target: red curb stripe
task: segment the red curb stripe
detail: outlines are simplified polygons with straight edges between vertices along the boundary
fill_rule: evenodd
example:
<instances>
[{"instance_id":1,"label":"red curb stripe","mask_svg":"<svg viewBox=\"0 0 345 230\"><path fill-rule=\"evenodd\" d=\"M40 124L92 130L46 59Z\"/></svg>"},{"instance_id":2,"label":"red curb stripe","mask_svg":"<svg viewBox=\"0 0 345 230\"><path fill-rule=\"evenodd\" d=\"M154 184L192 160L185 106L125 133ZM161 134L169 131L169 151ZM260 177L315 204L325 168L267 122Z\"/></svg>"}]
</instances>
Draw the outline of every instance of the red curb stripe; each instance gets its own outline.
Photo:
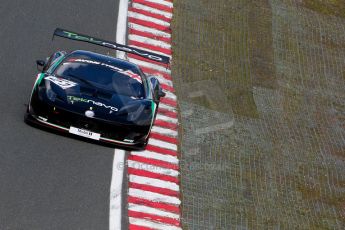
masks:
<instances>
[{"instance_id":1,"label":"red curb stripe","mask_svg":"<svg viewBox=\"0 0 345 230\"><path fill-rule=\"evenodd\" d=\"M138 218L144 219L148 220L147 219L159 222L176 226L180 227L180 221L177 219L170 218L166 217L159 216L157 215L140 212L129 210L128 211L128 216Z\"/></svg>"},{"instance_id":2,"label":"red curb stripe","mask_svg":"<svg viewBox=\"0 0 345 230\"><path fill-rule=\"evenodd\" d=\"M128 167L128 174L132 174L134 175L148 177L150 178L163 180L171 182L178 184L179 182L178 178L176 177L169 176L161 174L151 172L139 169L135 169L135 168Z\"/></svg>"},{"instance_id":3,"label":"red curb stripe","mask_svg":"<svg viewBox=\"0 0 345 230\"><path fill-rule=\"evenodd\" d=\"M164 195L173 196L179 198L179 192L164 188L157 187L148 185L141 184L130 182L129 181L129 186L130 188L139 189L146 191L157 193Z\"/></svg>"},{"instance_id":4,"label":"red curb stripe","mask_svg":"<svg viewBox=\"0 0 345 230\"><path fill-rule=\"evenodd\" d=\"M129 29L129 34L142 36L145 37L153 39L158 40L165 42L169 44L171 44L171 38L160 36L147 32L140 31L132 28Z\"/></svg>"},{"instance_id":5,"label":"red curb stripe","mask_svg":"<svg viewBox=\"0 0 345 230\"><path fill-rule=\"evenodd\" d=\"M133 54L129 53L128 52L127 57L142 61L149 63L150 63L161 66L167 68L169 66L166 64L162 63L152 60ZM141 67L140 64L139 66Z\"/></svg>"},{"instance_id":6,"label":"red curb stripe","mask_svg":"<svg viewBox=\"0 0 345 230\"><path fill-rule=\"evenodd\" d=\"M160 83L162 84L160 84L163 89L170 92L174 93L175 91L173 87L166 84Z\"/></svg>"},{"instance_id":7,"label":"red curb stripe","mask_svg":"<svg viewBox=\"0 0 345 230\"><path fill-rule=\"evenodd\" d=\"M137 225L131 224L129 224L129 230L155 230L153 228L149 228Z\"/></svg>"},{"instance_id":8,"label":"red curb stripe","mask_svg":"<svg viewBox=\"0 0 345 230\"><path fill-rule=\"evenodd\" d=\"M160 99L160 103L161 103L172 106L172 107L176 107L177 106L177 102L174 100L167 98L164 97Z\"/></svg>"},{"instance_id":9,"label":"red curb stripe","mask_svg":"<svg viewBox=\"0 0 345 230\"><path fill-rule=\"evenodd\" d=\"M171 31L170 26L165 26L152 22L140 19L134 18L129 16L128 18L128 22L131 23L133 23L144 26L151 28L158 29L156 30L162 31L167 33L171 33Z\"/></svg>"},{"instance_id":10,"label":"red curb stripe","mask_svg":"<svg viewBox=\"0 0 345 230\"><path fill-rule=\"evenodd\" d=\"M141 198L130 196L128 196L128 203L132 203L140 205L144 205L150 207L159 209L171 212L178 214L180 214L180 208L171 204L168 204L160 202L156 202L149 200Z\"/></svg>"},{"instance_id":11,"label":"red curb stripe","mask_svg":"<svg viewBox=\"0 0 345 230\"><path fill-rule=\"evenodd\" d=\"M170 23L171 21L171 19L162 15L150 12L145 10L139 9L132 7L131 8L130 6L129 11L141 14L147 16L160 20Z\"/></svg>"},{"instance_id":12,"label":"red curb stripe","mask_svg":"<svg viewBox=\"0 0 345 230\"><path fill-rule=\"evenodd\" d=\"M172 79L171 75L163 72L161 72L157 70L150 68L142 66L140 67L142 71L146 74L151 75L158 75L163 77L167 80L173 81L172 80Z\"/></svg>"},{"instance_id":13,"label":"red curb stripe","mask_svg":"<svg viewBox=\"0 0 345 230\"><path fill-rule=\"evenodd\" d=\"M178 139L174 137L167 136L159 133L151 132L150 134L150 138L154 138L155 139L164 141L175 144L178 144Z\"/></svg>"},{"instance_id":14,"label":"red curb stripe","mask_svg":"<svg viewBox=\"0 0 345 230\"><path fill-rule=\"evenodd\" d=\"M167 6L161 4L149 2L144 0L134 0L131 2L136 3L138 3L149 7L164 11L171 13L173 12L173 8L171 8Z\"/></svg>"},{"instance_id":15,"label":"red curb stripe","mask_svg":"<svg viewBox=\"0 0 345 230\"><path fill-rule=\"evenodd\" d=\"M158 113L172 118L178 118L177 112L175 111L173 111L166 109L158 107Z\"/></svg>"},{"instance_id":16,"label":"red curb stripe","mask_svg":"<svg viewBox=\"0 0 345 230\"><path fill-rule=\"evenodd\" d=\"M160 52L167 55L171 55L171 49L168 49L157 46L152 45L141 42L140 42L133 40L129 40L128 44L131 46L136 46L150 50L155 51Z\"/></svg>"},{"instance_id":17,"label":"red curb stripe","mask_svg":"<svg viewBox=\"0 0 345 230\"><path fill-rule=\"evenodd\" d=\"M156 119L154 123L154 125L159 126L165 128L171 129L176 131L178 129L178 125L173 123L168 122L157 119Z\"/></svg>"},{"instance_id":18,"label":"red curb stripe","mask_svg":"<svg viewBox=\"0 0 345 230\"><path fill-rule=\"evenodd\" d=\"M148 144L146 148L146 150L159 153L162 154L170 155L172 156L176 156L179 154L176 151L172 150L166 149L159 147Z\"/></svg>"},{"instance_id":19,"label":"red curb stripe","mask_svg":"<svg viewBox=\"0 0 345 230\"><path fill-rule=\"evenodd\" d=\"M158 160L150 158L147 158L135 155L130 155L128 158L128 160L132 160L134 161L143 163L148 164L159 167L164 168L176 170L180 169L179 168L179 166L175 164L165 162L165 161Z\"/></svg>"}]
</instances>

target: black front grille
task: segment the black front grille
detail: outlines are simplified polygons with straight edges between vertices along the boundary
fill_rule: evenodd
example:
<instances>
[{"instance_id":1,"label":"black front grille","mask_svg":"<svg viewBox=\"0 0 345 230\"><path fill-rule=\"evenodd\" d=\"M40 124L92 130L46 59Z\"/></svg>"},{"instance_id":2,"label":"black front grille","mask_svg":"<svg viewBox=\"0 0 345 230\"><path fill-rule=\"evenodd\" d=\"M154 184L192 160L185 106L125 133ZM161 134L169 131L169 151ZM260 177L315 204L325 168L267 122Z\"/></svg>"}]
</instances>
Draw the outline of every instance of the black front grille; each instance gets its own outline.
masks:
<instances>
[{"instance_id":1,"label":"black front grille","mask_svg":"<svg viewBox=\"0 0 345 230\"><path fill-rule=\"evenodd\" d=\"M134 126L128 126L120 124L116 124L112 122L107 122L93 118L89 118L85 116L64 110L55 108L55 111L52 107L47 115L48 121L61 126L68 128L71 126L78 128L85 129L93 132L100 133L102 137L118 140L122 141L123 139L128 138L132 139L136 141L136 140L141 138L147 134L147 129L145 128Z\"/></svg>"},{"instance_id":2,"label":"black front grille","mask_svg":"<svg viewBox=\"0 0 345 230\"><path fill-rule=\"evenodd\" d=\"M61 126L68 128L71 126L78 128L84 129L101 134L101 137L122 141L126 138L136 141L141 140L146 136L149 130L149 126L125 125L118 123L113 122L109 122L95 118L87 118L84 114L80 114L57 108L54 109L54 107L43 102L36 97L35 96L32 100L31 104L33 108L33 111L36 116L40 116L48 118L48 122Z\"/></svg>"}]
</instances>

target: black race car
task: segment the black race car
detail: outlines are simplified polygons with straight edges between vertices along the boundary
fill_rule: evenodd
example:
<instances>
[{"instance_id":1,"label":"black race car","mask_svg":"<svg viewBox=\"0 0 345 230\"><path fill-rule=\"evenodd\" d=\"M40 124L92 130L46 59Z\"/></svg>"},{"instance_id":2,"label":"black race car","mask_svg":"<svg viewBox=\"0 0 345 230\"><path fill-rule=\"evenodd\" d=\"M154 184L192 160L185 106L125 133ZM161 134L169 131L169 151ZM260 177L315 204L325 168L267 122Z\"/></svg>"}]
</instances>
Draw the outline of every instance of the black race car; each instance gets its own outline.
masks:
<instances>
[{"instance_id":1,"label":"black race car","mask_svg":"<svg viewBox=\"0 0 345 230\"><path fill-rule=\"evenodd\" d=\"M145 147L148 141L148 137L156 115L160 98L166 95L161 88L158 80L154 76L147 77L136 64L123 60L88 51L79 50L68 53L64 51L58 51L45 61L38 60L37 64L40 71L35 82L25 116L25 121L31 124L36 124L55 129L65 133L73 134L94 140L118 145L122 145L136 149L141 149ZM168 64L169 58L153 53L80 34L56 28L54 35L67 38L91 43L135 54L156 61Z\"/></svg>"}]
</instances>

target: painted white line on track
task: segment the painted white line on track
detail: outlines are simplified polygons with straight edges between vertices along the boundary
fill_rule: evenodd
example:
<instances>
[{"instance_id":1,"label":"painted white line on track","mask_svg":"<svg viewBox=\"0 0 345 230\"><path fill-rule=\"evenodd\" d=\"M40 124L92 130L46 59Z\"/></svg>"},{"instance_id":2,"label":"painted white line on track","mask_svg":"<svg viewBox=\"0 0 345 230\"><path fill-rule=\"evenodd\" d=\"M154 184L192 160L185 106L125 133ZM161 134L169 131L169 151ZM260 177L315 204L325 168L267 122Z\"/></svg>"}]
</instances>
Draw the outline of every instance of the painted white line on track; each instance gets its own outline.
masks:
<instances>
[{"instance_id":1,"label":"painted white line on track","mask_svg":"<svg viewBox=\"0 0 345 230\"><path fill-rule=\"evenodd\" d=\"M183 230L179 227L178 227L161 223L150 221L145 219L137 218L130 217L129 219L129 223L132 224L145 227L152 229L161 230Z\"/></svg>"},{"instance_id":2,"label":"painted white line on track","mask_svg":"<svg viewBox=\"0 0 345 230\"><path fill-rule=\"evenodd\" d=\"M118 17L117 22L116 41L117 43L121 44L125 44L127 39L126 40L127 26L127 22L128 4L128 0L120 0L119 7ZM126 55L125 52L117 51L116 54L117 58L124 59L125 59Z\"/></svg>"},{"instance_id":3,"label":"painted white line on track","mask_svg":"<svg viewBox=\"0 0 345 230\"><path fill-rule=\"evenodd\" d=\"M131 35L130 33L129 38L129 40L135 41L148 44L151 45L158 46L156 47L161 47L167 49L171 49L171 45L165 42L154 39L148 38L143 36L135 35Z\"/></svg>"},{"instance_id":4,"label":"painted white line on track","mask_svg":"<svg viewBox=\"0 0 345 230\"><path fill-rule=\"evenodd\" d=\"M136 24L137 23L128 23L129 27L139 31L146 32L153 34L157 36L169 38L171 38L171 34L165 32L152 28Z\"/></svg>"},{"instance_id":5,"label":"painted white line on track","mask_svg":"<svg viewBox=\"0 0 345 230\"><path fill-rule=\"evenodd\" d=\"M153 126L151 131L156 133L160 133L161 134L170 136L175 137L179 136L178 135L177 131L170 129L160 127L156 126Z\"/></svg>"},{"instance_id":6,"label":"painted white line on track","mask_svg":"<svg viewBox=\"0 0 345 230\"><path fill-rule=\"evenodd\" d=\"M176 177L179 175L179 172L175 170L161 167L151 164L144 163L139 161L132 160L128 160L127 163L128 163L128 167L140 170L144 170L146 171L155 173L169 176Z\"/></svg>"},{"instance_id":7,"label":"painted white line on track","mask_svg":"<svg viewBox=\"0 0 345 230\"><path fill-rule=\"evenodd\" d=\"M134 8L147 11L148 12L161 15L166 17L167 18L171 19L172 18L172 14L168 12L157 9L147 6L143 5L139 3L133 3L132 6Z\"/></svg>"},{"instance_id":8,"label":"painted white line on track","mask_svg":"<svg viewBox=\"0 0 345 230\"><path fill-rule=\"evenodd\" d=\"M112 177L110 191L110 206L109 225L109 229L112 230L121 230L122 208L122 193L123 175L125 155L125 151L123 150L115 149L114 159L113 162Z\"/></svg>"},{"instance_id":9,"label":"painted white line on track","mask_svg":"<svg viewBox=\"0 0 345 230\"><path fill-rule=\"evenodd\" d=\"M128 16L134 18L147 21L150 22L156 23L156 24L168 27L170 27L170 23L165 21L148 16L135 12L128 11Z\"/></svg>"},{"instance_id":10,"label":"painted white line on track","mask_svg":"<svg viewBox=\"0 0 345 230\"><path fill-rule=\"evenodd\" d=\"M123 179L124 175L123 175L125 156L125 150L114 149L114 154L110 192L110 202L109 225L109 230L121 230L122 218L122 191ZM116 40L117 43L122 44L126 44L127 22L128 0L120 0L119 7L117 23ZM117 58L125 59L126 55L124 52L117 51L116 54Z\"/></svg>"},{"instance_id":11,"label":"painted white line on track","mask_svg":"<svg viewBox=\"0 0 345 230\"><path fill-rule=\"evenodd\" d=\"M132 151L131 154L134 155L149 158L166 162L174 164L178 165L177 164L179 163L179 159L177 157L169 155L157 153L155 152L144 150L146 151Z\"/></svg>"},{"instance_id":12,"label":"painted white line on track","mask_svg":"<svg viewBox=\"0 0 345 230\"><path fill-rule=\"evenodd\" d=\"M178 145L174 144L167 142L159 140L152 138L150 138L148 142L148 144L163 148L172 150L177 151L177 146Z\"/></svg>"},{"instance_id":13,"label":"painted white line on track","mask_svg":"<svg viewBox=\"0 0 345 230\"><path fill-rule=\"evenodd\" d=\"M165 203L177 205L180 205L181 203L180 199L172 196L164 195L157 193L147 191L139 189L129 188L128 193L129 196L131 196L146 199L152 201Z\"/></svg>"},{"instance_id":14,"label":"painted white line on track","mask_svg":"<svg viewBox=\"0 0 345 230\"><path fill-rule=\"evenodd\" d=\"M178 219L180 216L180 215L173 213L165 211L160 210L155 208L152 208L147 206L130 203L129 204L129 210L135 211L138 212L146 213L160 216L174 219Z\"/></svg>"}]
</instances>

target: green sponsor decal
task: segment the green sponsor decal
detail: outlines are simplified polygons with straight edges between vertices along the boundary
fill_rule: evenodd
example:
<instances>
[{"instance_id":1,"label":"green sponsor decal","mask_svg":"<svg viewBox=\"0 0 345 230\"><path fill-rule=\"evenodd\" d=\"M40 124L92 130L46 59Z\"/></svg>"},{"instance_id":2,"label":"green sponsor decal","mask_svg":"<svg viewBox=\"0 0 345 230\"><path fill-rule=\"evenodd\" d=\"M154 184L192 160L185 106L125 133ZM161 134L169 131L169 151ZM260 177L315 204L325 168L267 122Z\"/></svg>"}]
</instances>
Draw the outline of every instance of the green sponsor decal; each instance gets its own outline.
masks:
<instances>
[{"instance_id":1,"label":"green sponsor decal","mask_svg":"<svg viewBox=\"0 0 345 230\"><path fill-rule=\"evenodd\" d=\"M100 44L102 44L102 41L97 40L91 37L86 37L73 33L74 32L63 31L63 33L64 33L70 38L80 40L92 42Z\"/></svg>"},{"instance_id":2,"label":"green sponsor decal","mask_svg":"<svg viewBox=\"0 0 345 230\"><path fill-rule=\"evenodd\" d=\"M103 103L99 102L89 99L82 98L74 96L67 96L68 101L72 103L76 102L85 103L91 104L94 105L101 107L103 107L115 112L119 110L117 108L112 106L106 105Z\"/></svg>"}]
</instances>

